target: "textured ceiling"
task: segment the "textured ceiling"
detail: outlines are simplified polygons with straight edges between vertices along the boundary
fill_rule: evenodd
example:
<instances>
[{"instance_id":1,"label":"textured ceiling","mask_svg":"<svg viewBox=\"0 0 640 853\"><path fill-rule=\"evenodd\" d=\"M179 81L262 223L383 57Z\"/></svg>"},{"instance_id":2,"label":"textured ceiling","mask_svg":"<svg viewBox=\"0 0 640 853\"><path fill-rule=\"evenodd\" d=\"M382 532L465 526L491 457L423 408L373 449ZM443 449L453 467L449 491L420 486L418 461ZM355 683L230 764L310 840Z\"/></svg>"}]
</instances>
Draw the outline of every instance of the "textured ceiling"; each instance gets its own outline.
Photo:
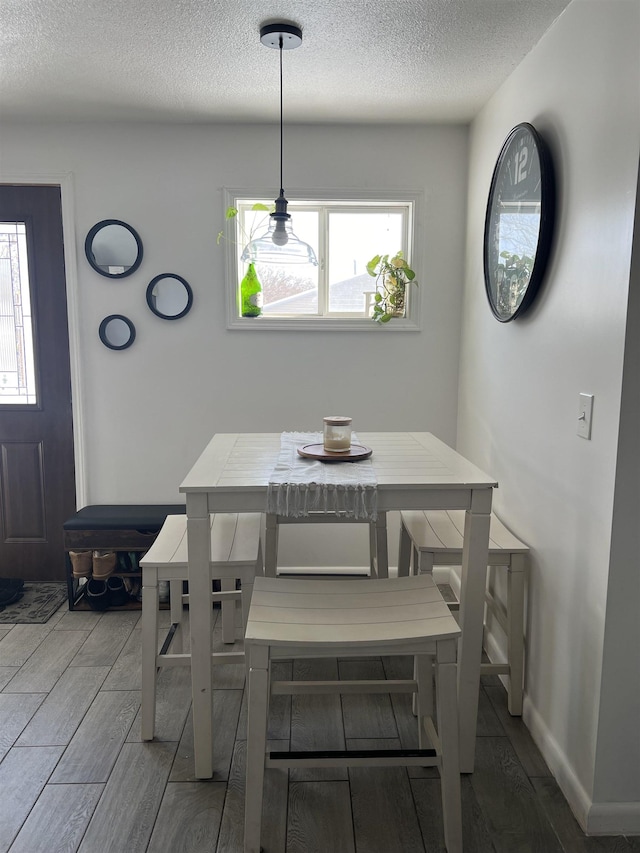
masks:
<instances>
[{"instance_id":1,"label":"textured ceiling","mask_svg":"<svg viewBox=\"0 0 640 853\"><path fill-rule=\"evenodd\" d=\"M238 0L0 0L0 115L5 119L52 120L130 120L184 122L275 121L278 109L278 52L260 45L259 30L264 22L289 21L303 28L303 46L283 54L285 120L304 122L468 122L570 3L566 0Z\"/></svg>"}]
</instances>

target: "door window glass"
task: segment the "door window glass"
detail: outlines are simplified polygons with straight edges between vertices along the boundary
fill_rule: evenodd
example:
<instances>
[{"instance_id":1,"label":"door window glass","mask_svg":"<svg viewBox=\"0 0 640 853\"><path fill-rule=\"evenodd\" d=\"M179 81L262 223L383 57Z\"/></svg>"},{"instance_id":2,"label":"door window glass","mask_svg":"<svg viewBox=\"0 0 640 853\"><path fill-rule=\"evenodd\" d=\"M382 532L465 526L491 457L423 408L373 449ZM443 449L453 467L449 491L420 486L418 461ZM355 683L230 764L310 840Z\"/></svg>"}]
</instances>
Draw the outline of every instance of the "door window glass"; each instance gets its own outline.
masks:
<instances>
[{"instance_id":1,"label":"door window glass","mask_svg":"<svg viewBox=\"0 0 640 853\"><path fill-rule=\"evenodd\" d=\"M32 318L26 240L26 228L24 222L0 223L0 404L37 404L35 375Z\"/></svg>"}]
</instances>

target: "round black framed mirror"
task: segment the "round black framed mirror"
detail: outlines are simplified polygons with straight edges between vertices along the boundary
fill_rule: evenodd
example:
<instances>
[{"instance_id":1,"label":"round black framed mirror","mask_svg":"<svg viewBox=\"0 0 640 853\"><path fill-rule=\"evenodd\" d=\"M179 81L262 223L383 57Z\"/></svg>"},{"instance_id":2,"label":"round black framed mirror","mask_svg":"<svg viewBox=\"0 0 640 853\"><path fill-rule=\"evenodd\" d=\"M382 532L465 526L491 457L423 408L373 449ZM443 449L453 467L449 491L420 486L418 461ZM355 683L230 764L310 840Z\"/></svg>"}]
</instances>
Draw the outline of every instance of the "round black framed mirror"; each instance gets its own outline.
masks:
<instances>
[{"instance_id":1,"label":"round black framed mirror","mask_svg":"<svg viewBox=\"0 0 640 853\"><path fill-rule=\"evenodd\" d=\"M175 320L187 315L193 303L193 292L187 281L179 275L171 273L164 273L153 278L147 287L146 294L146 301L151 311L159 317L168 320Z\"/></svg>"},{"instance_id":2,"label":"round black framed mirror","mask_svg":"<svg viewBox=\"0 0 640 853\"><path fill-rule=\"evenodd\" d=\"M99 274L109 278L122 278L130 275L137 270L142 261L143 253L143 247L139 236L135 230L128 224L119 220L108 219L99 222L90 229L85 240L85 254L90 265Z\"/></svg>"},{"instance_id":3,"label":"round black framed mirror","mask_svg":"<svg viewBox=\"0 0 640 853\"><path fill-rule=\"evenodd\" d=\"M550 252L555 211L555 197L552 161L546 145L532 124L522 123L512 129L505 141L498 157L492 178L486 214L484 238L484 272L486 292L493 315L501 322L508 322L523 314L532 303L542 282Z\"/></svg>"},{"instance_id":4,"label":"round black framed mirror","mask_svg":"<svg viewBox=\"0 0 640 853\"><path fill-rule=\"evenodd\" d=\"M99 335L100 339L105 346L114 350L122 350L131 346L135 340L136 334L135 326L130 319L122 315L114 314L104 318L100 324L99 329Z\"/></svg>"}]
</instances>

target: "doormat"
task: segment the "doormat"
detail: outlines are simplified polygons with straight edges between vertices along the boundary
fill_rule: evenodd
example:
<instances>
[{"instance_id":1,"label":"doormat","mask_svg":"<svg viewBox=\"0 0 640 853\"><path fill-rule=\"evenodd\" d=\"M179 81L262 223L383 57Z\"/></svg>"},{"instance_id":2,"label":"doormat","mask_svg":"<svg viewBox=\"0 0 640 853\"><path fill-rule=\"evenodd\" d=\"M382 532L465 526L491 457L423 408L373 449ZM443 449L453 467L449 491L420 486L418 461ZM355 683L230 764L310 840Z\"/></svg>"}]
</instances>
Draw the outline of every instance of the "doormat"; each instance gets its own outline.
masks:
<instances>
[{"instance_id":1,"label":"doormat","mask_svg":"<svg viewBox=\"0 0 640 853\"><path fill-rule=\"evenodd\" d=\"M24 594L20 600L3 608L0 612L0 624L45 624L67 598L67 585L63 582L25 582L23 590Z\"/></svg>"}]
</instances>

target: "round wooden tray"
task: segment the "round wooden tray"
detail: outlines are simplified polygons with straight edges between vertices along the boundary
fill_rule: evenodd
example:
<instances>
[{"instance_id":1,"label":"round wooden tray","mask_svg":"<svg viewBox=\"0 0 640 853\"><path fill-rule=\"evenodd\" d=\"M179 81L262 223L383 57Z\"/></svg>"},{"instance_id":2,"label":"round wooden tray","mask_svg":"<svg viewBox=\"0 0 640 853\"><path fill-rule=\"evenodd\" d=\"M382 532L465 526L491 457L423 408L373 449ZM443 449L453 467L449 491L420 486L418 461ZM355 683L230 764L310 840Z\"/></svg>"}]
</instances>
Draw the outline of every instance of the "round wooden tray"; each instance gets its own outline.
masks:
<instances>
[{"instance_id":1,"label":"round wooden tray","mask_svg":"<svg viewBox=\"0 0 640 853\"><path fill-rule=\"evenodd\" d=\"M324 446L321 442L316 444L310 444L297 448L297 453L301 456L307 458L313 458L325 462L354 462L369 458L372 454L372 449L362 445L356 444L352 444L348 451L329 452L325 451Z\"/></svg>"}]
</instances>

